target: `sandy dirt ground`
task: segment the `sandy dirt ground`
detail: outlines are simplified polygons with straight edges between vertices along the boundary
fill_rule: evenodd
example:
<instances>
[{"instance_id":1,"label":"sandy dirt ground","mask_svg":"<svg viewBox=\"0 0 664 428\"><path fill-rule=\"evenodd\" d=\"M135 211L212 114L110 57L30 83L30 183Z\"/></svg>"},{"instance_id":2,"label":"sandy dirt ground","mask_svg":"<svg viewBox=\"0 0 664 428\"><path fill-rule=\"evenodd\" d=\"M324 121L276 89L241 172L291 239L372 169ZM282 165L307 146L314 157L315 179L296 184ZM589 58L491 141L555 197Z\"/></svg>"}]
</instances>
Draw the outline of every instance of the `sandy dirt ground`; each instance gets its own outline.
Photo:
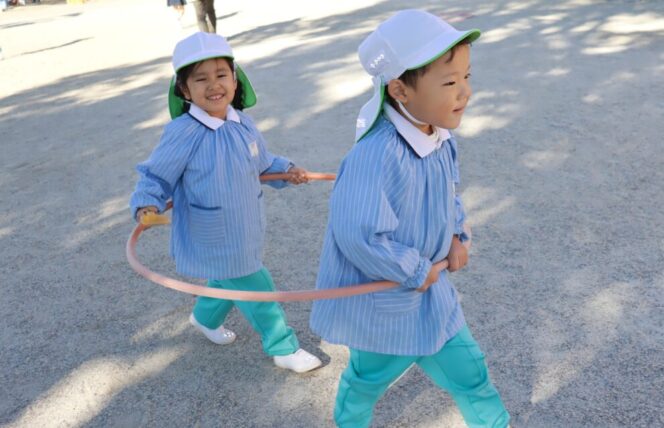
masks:
<instances>
[{"instance_id":1,"label":"sandy dirt ground","mask_svg":"<svg viewBox=\"0 0 664 428\"><path fill-rule=\"evenodd\" d=\"M470 326L486 354L491 374L512 416L514 427L664 427L664 150L664 1L426 1L250 1L217 1L218 29L228 38L259 92L259 105L250 111L276 153L287 155L310 170L334 172L352 143L356 113L369 96L370 82L357 61L356 47L376 24L401 8L419 7L443 16L461 28L479 27L485 33L472 49L474 97L457 134L461 150L463 193L475 238L469 267L453 276ZM124 246L133 224L126 206L136 178L134 165L148 156L168 120L166 98L173 42L196 29L191 4L181 23L161 0L95 0L80 6L45 0L40 4L11 8L0 16L0 242L0 425L10 427L83 426L330 427L338 377L347 362L347 349L322 342L307 329L311 303L288 303L283 306L303 345L324 359L325 368L300 376L279 369L261 352L259 339L235 310L226 323L239 334L236 344L226 347L213 346L187 324L193 298L152 284L134 274L125 261ZM264 261L282 290L313 288L327 215L328 182L282 191L267 189L268 241ZM374 427L460 427L464 424L452 400L415 368L387 392L376 408ZM142 260L156 270L173 275L173 265L167 254L168 229L149 230L138 247Z\"/></svg>"}]
</instances>

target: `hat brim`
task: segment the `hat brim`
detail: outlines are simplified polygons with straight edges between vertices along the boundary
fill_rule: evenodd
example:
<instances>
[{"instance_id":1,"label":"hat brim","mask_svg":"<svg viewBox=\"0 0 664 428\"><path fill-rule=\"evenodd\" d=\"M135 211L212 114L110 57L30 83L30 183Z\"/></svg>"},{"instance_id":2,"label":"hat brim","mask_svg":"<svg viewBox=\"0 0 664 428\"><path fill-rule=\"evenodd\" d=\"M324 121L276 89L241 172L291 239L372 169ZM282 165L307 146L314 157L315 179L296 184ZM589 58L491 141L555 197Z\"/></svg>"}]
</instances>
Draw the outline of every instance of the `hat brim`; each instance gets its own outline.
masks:
<instances>
[{"instance_id":1,"label":"hat brim","mask_svg":"<svg viewBox=\"0 0 664 428\"><path fill-rule=\"evenodd\" d=\"M478 39L482 33L477 28L465 31L460 31L455 34L445 34L435 38L419 51L417 56L410 58L407 62L408 66L407 70L414 70L425 66L435 61L448 52L455 46L467 39L471 43ZM445 45L445 47L441 52L440 47Z\"/></svg>"},{"instance_id":2,"label":"hat brim","mask_svg":"<svg viewBox=\"0 0 664 428\"><path fill-rule=\"evenodd\" d=\"M361 109L357 119L355 141L358 142L372 129L382 110L382 108L385 98L385 86L382 82L378 85L374 85L374 93L372 97Z\"/></svg>"},{"instance_id":3,"label":"hat brim","mask_svg":"<svg viewBox=\"0 0 664 428\"><path fill-rule=\"evenodd\" d=\"M242 108L249 108L255 106L257 102L257 96L253 87L248 77L242 68L235 62L235 68L237 81L242 87L243 94L242 101ZM177 118L185 112L185 100L175 94L175 86L176 78L174 75L171 80L168 95L169 112L172 119ZM185 64L177 69L180 69L189 64ZM225 57L227 58L234 59L231 57ZM195 62L202 61L203 60L198 60Z\"/></svg>"}]
</instances>

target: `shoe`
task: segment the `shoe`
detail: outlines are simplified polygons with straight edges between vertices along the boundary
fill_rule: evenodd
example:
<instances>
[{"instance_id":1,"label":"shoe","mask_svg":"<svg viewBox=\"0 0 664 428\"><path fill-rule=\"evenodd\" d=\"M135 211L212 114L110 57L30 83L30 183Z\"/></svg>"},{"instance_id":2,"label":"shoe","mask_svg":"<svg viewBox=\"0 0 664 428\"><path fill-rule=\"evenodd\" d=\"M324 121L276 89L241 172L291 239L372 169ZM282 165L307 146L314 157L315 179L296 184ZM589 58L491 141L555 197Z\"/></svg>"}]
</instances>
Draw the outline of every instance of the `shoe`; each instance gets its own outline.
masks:
<instances>
[{"instance_id":1,"label":"shoe","mask_svg":"<svg viewBox=\"0 0 664 428\"><path fill-rule=\"evenodd\" d=\"M226 329L222 326L221 326L216 329L210 329L204 326L197 321L192 313L189 318L190 323L206 336L209 340L216 344L225 345L233 343L236 339L236 335L233 331Z\"/></svg>"},{"instance_id":2,"label":"shoe","mask_svg":"<svg viewBox=\"0 0 664 428\"><path fill-rule=\"evenodd\" d=\"M302 349L298 349L295 353L282 356L274 356L274 362L277 367L291 370L297 373L304 373L320 367L322 363L317 357Z\"/></svg>"}]
</instances>

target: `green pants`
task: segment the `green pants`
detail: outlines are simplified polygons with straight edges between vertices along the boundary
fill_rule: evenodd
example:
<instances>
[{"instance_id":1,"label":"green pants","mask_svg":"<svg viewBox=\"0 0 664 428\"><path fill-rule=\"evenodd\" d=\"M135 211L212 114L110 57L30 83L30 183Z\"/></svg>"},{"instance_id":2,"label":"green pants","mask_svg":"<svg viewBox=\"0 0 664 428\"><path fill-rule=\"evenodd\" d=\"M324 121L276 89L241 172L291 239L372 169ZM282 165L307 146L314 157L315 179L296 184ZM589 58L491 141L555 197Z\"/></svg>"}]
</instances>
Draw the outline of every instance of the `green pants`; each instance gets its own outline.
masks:
<instances>
[{"instance_id":1,"label":"green pants","mask_svg":"<svg viewBox=\"0 0 664 428\"><path fill-rule=\"evenodd\" d=\"M336 424L342 428L355 428L368 427L371 421L373 410L376 403L392 383L414 364L418 364L437 386L449 392L457 404L468 426L472 428L486 427L503 428L508 425L509 415L505 409L498 393L489 378L483 354L466 325L434 355L426 356L398 356L374 353L350 349L350 362L341 377L337 395L334 416Z\"/></svg>"},{"instance_id":2,"label":"green pants","mask_svg":"<svg viewBox=\"0 0 664 428\"><path fill-rule=\"evenodd\" d=\"M285 315L279 304L275 302L253 302L225 300L199 296L196 301L193 311L194 316L199 323L210 329L215 329L222 325L227 315L235 304L252 326L261 336L264 351L269 355L274 356L291 354L297 351L299 347L298 341L292 328L287 325ZM207 282L209 287L233 290L274 291L274 284L270 274L267 269L263 268L257 272L247 276L223 280L211 280Z\"/></svg>"}]
</instances>

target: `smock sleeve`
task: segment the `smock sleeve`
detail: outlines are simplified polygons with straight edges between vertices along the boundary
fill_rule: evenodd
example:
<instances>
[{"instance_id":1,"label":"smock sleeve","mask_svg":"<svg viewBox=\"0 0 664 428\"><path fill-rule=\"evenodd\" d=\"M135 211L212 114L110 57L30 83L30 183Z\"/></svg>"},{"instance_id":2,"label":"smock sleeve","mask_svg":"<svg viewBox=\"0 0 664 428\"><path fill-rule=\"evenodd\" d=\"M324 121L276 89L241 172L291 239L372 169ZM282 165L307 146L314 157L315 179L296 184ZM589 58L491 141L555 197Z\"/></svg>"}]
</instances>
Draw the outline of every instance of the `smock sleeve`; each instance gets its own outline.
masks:
<instances>
[{"instance_id":1,"label":"smock sleeve","mask_svg":"<svg viewBox=\"0 0 664 428\"><path fill-rule=\"evenodd\" d=\"M160 141L147 160L137 165L136 169L139 174L139 179L130 200L130 207L134 220L136 216L137 210L143 207L153 205L161 212L165 210L167 201L172 197L173 190L180 179L190 158L194 145L195 137L187 134L187 128L183 128L179 123L171 122L165 129Z\"/></svg>"},{"instance_id":2,"label":"smock sleeve","mask_svg":"<svg viewBox=\"0 0 664 428\"><path fill-rule=\"evenodd\" d=\"M399 221L388 198L390 192L399 190L387 188L384 177L388 168L399 168L394 162L386 162L383 158L391 156L379 148L358 151L357 156L348 157L341 167L330 204L330 216L333 236L340 250L349 261L367 276L375 280L387 280L396 282L407 288L418 288L423 284L432 266L431 261L421 256L419 251L395 240L393 234L399 225Z\"/></svg>"}]
</instances>

